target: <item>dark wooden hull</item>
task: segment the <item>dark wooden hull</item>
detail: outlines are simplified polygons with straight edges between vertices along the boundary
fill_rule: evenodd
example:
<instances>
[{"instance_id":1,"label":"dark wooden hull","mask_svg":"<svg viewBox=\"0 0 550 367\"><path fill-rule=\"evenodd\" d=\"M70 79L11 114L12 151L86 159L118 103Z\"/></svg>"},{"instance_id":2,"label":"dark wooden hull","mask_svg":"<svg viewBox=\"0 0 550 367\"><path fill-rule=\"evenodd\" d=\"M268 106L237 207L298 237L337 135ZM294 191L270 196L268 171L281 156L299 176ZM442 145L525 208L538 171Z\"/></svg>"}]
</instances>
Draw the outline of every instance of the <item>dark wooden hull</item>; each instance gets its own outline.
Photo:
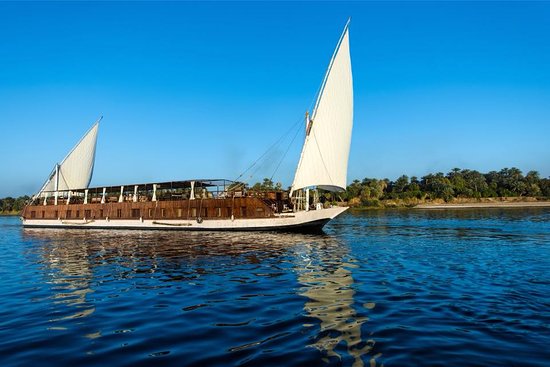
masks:
<instances>
[{"instance_id":1,"label":"dark wooden hull","mask_svg":"<svg viewBox=\"0 0 550 367\"><path fill-rule=\"evenodd\" d=\"M133 219L154 220L189 220L196 219L207 220L257 218L268 218L274 216L274 208L269 206L261 198L251 197L240 197L242 198L206 199L153 201L133 202L129 201L123 202L93 203L75 203L56 205L27 205L22 212L22 217L26 219L40 219L71 220L86 219L91 220L108 218L112 221Z\"/></svg>"}]
</instances>

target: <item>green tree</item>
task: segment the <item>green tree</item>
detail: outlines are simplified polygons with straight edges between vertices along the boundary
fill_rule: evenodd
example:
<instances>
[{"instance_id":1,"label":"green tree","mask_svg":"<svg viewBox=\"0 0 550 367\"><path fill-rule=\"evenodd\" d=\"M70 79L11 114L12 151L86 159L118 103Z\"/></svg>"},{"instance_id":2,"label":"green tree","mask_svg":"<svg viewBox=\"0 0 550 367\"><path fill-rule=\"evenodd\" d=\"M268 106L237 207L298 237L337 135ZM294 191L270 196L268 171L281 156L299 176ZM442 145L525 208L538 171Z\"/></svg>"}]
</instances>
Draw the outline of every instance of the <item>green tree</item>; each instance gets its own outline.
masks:
<instances>
[{"instance_id":1,"label":"green tree","mask_svg":"<svg viewBox=\"0 0 550 367\"><path fill-rule=\"evenodd\" d=\"M550 177L542 179L539 182L539 186L541 190L541 194L546 197L549 198L550 198Z\"/></svg>"},{"instance_id":2,"label":"green tree","mask_svg":"<svg viewBox=\"0 0 550 367\"><path fill-rule=\"evenodd\" d=\"M521 171L517 168L514 167L510 168L506 168L502 169L499 173L499 183L498 181L499 195L502 196L521 196L525 194L527 187L526 183Z\"/></svg>"},{"instance_id":3,"label":"green tree","mask_svg":"<svg viewBox=\"0 0 550 367\"><path fill-rule=\"evenodd\" d=\"M447 177L452 184L454 193L459 197L473 197L473 191L469 188L465 179L462 171L458 168L454 168L452 171L447 174Z\"/></svg>"},{"instance_id":4,"label":"green tree","mask_svg":"<svg viewBox=\"0 0 550 367\"><path fill-rule=\"evenodd\" d=\"M484 175L487 185L488 185L486 198L487 197L494 197L498 196L499 186L500 177L498 172L494 171L490 171L490 172Z\"/></svg>"},{"instance_id":5,"label":"green tree","mask_svg":"<svg viewBox=\"0 0 550 367\"><path fill-rule=\"evenodd\" d=\"M536 197L542 195L542 192L540 186L540 181L541 181L539 173L536 171L530 171L526 174L525 178L526 188L526 195L533 197Z\"/></svg>"},{"instance_id":6,"label":"green tree","mask_svg":"<svg viewBox=\"0 0 550 367\"><path fill-rule=\"evenodd\" d=\"M443 173L440 172L435 174L430 174L426 176L422 177L421 186L426 193L432 198L441 198L447 201L451 200L453 198L454 192L452 184L449 179L445 177Z\"/></svg>"},{"instance_id":7,"label":"green tree","mask_svg":"<svg viewBox=\"0 0 550 367\"><path fill-rule=\"evenodd\" d=\"M352 199L360 196L362 187L361 188L361 183L360 181L356 179L351 184L347 186L345 196L348 201Z\"/></svg>"},{"instance_id":8,"label":"green tree","mask_svg":"<svg viewBox=\"0 0 550 367\"><path fill-rule=\"evenodd\" d=\"M275 190L276 188L274 185L273 181L269 178L264 178L262 183L257 182L252 186L252 190L257 191L264 191Z\"/></svg>"},{"instance_id":9,"label":"green tree","mask_svg":"<svg viewBox=\"0 0 550 367\"><path fill-rule=\"evenodd\" d=\"M13 210L14 202L15 204L15 199L12 197L7 197L2 200L2 206L1 210L4 212L10 212Z\"/></svg>"},{"instance_id":10,"label":"green tree","mask_svg":"<svg viewBox=\"0 0 550 367\"><path fill-rule=\"evenodd\" d=\"M487 183L484 175L479 172L475 170L470 170L466 169L461 172L463 178L465 182L466 187L471 194L470 198L471 196L477 198L490 196L489 187Z\"/></svg>"},{"instance_id":11,"label":"green tree","mask_svg":"<svg viewBox=\"0 0 550 367\"><path fill-rule=\"evenodd\" d=\"M387 187L387 182L383 180L379 180L372 178L364 178L361 183L362 195L367 197L369 199L374 199L378 200L384 195L384 191Z\"/></svg>"},{"instance_id":12,"label":"green tree","mask_svg":"<svg viewBox=\"0 0 550 367\"><path fill-rule=\"evenodd\" d=\"M402 196L402 195L406 190L409 184L409 180L408 176L404 175L402 175L397 179L393 185L392 191L398 195L398 196Z\"/></svg>"}]
</instances>

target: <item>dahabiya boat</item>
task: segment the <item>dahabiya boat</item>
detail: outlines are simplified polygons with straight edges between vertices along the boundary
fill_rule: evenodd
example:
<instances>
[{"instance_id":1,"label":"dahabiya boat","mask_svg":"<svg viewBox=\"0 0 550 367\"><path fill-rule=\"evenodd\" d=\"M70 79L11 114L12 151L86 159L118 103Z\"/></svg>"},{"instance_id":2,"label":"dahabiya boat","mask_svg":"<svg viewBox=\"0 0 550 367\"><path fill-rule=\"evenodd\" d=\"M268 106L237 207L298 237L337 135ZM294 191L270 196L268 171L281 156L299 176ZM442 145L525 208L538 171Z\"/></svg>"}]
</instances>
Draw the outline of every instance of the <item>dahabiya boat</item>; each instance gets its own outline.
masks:
<instances>
[{"instance_id":1,"label":"dahabiya boat","mask_svg":"<svg viewBox=\"0 0 550 367\"><path fill-rule=\"evenodd\" d=\"M318 230L348 207L323 205L319 200L318 189L336 192L345 190L353 119L353 88L349 41L349 23L348 19L331 59L311 115L306 114L305 139L290 191L253 191L241 182L219 179L206 179L97 187L89 187L93 172L97 137L100 118L61 162L56 165L40 190L23 210L21 217L24 227L65 228L215 230Z\"/></svg>"}]
</instances>

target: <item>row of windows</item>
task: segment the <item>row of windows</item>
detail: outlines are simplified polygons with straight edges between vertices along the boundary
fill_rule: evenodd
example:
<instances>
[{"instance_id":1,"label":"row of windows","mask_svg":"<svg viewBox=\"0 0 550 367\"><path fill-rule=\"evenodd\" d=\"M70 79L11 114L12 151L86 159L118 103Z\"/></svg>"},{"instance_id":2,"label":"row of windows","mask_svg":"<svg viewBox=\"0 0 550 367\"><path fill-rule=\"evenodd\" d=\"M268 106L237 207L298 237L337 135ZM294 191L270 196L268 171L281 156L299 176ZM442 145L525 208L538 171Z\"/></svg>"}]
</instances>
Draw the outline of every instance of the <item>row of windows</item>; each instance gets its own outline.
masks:
<instances>
[{"instance_id":1,"label":"row of windows","mask_svg":"<svg viewBox=\"0 0 550 367\"><path fill-rule=\"evenodd\" d=\"M76 209L74 217L73 216L73 211L68 209L65 213L65 218L70 219L70 218L80 218L81 211ZM177 218L187 217L187 210L184 211L182 208L177 208L174 213ZM140 209L131 209L131 218L140 218L142 214ZM214 217L222 217L223 208L218 207L213 209L213 213ZM244 206L238 208L240 217L247 217L247 208ZM190 208L189 216L194 218L197 217L198 208ZM84 210L84 218L92 219L96 216L92 217L92 210ZM202 208L200 217L208 217L209 213L208 208ZM160 208L160 217L165 218L167 217L167 208ZM151 208L147 210L148 217L151 218L155 216L155 209ZM122 218L122 209L117 209L114 217L118 218ZM104 218L104 209L99 209L97 214L99 218ZM227 207L226 210L227 216L231 216L232 212L232 207ZM262 214L264 210L262 207L256 209L257 214ZM31 211L31 218L36 218L36 211ZM58 219L59 214L56 209L54 217ZM45 218L45 211L41 211L41 218Z\"/></svg>"}]
</instances>

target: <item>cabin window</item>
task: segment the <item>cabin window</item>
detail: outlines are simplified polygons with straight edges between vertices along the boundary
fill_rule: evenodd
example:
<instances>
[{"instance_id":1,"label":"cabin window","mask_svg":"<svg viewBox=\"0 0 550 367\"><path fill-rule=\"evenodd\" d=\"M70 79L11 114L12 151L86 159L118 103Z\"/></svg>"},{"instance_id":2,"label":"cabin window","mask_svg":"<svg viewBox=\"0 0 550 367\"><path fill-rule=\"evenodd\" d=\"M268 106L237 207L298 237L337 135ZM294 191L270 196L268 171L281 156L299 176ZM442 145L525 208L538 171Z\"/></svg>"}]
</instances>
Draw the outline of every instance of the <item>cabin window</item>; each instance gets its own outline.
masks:
<instances>
[{"instance_id":1,"label":"cabin window","mask_svg":"<svg viewBox=\"0 0 550 367\"><path fill-rule=\"evenodd\" d=\"M91 218L91 210L85 210L85 218Z\"/></svg>"},{"instance_id":2,"label":"cabin window","mask_svg":"<svg viewBox=\"0 0 550 367\"><path fill-rule=\"evenodd\" d=\"M41 213L41 217L44 218L45 218L45 211L42 211Z\"/></svg>"},{"instance_id":3,"label":"cabin window","mask_svg":"<svg viewBox=\"0 0 550 367\"><path fill-rule=\"evenodd\" d=\"M148 217L150 217L150 219L153 215L153 211L150 207L148 210Z\"/></svg>"},{"instance_id":4,"label":"cabin window","mask_svg":"<svg viewBox=\"0 0 550 367\"><path fill-rule=\"evenodd\" d=\"M103 209L100 209L100 213L99 217L102 218L103 218L104 214L104 213Z\"/></svg>"},{"instance_id":5,"label":"cabin window","mask_svg":"<svg viewBox=\"0 0 550 367\"><path fill-rule=\"evenodd\" d=\"M77 210L76 213L76 218L79 218L80 217L79 213L80 214L79 210Z\"/></svg>"},{"instance_id":6,"label":"cabin window","mask_svg":"<svg viewBox=\"0 0 550 367\"><path fill-rule=\"evenodd\" d=\"M163 218L166 217L166 210L167 209L163 208L161 210L161 215Z\"/></svg>"},{"instance_id":7,"label":"cabin window","mask_svg":"<svg viewBox=\"0 0 550 367\"><path fill-rule=\"evenodd\" d=\"M181 218L182 216L182 210L183 209L179 208L177 210L177 217Z\"/></svg>"},{"instance_id":8,"label":"cabin window","mask_svg":"<svg viewBox=\"0 0 550 367\"><path fill-rule=\"evenodd\" d=\"M122 217L122 209L117 209L117 217L120 218Z\"/></svg>"},{"instance_id":9,"label":"cabin window","mask_svg":"<svg viewBox=\"0 0 550 367\"><path fill-rule=\"evenodd\" d=\"M242 217L246 217L247 215L247 210L245 209L248 209L244 206L240 207L240 216Z\"/></svg>"},{"instance_id":10,"label":"cabin window","mask_svg":"<svg viewBox=\"0 0 550 367\"><path fill-rule=\"evenodd\" d=\"M139 218L140 216L140 209L132 209L132 217L135 218Z\"/></svg>"},{"instance_id":11,"label":"cabin window","mask_svg":"<svg viewBox=\"0 0 550 367\"><path fill-rule=\"evenodd\" d=\"M192 208L191 211L191 215L192 217L196 217L197 215L197 208Z\"/></svg>"},{"instance_id":12,"label":"cabin window","mask_svg":"<svg viewBox=\"0 0 550 367\"><path fill-rule=\"evenodd\" d=\"M72 216L72 212L71 210L67 210L66 213L66 218L71 218Z\"/></svg>"},{"instance_id":13,"label":"cabin window","mask_svg":"<svg viewBox=\"0 0 550 367\"><path fill-rule=\"evenodd\" d=\"M35 211L31 211L31 218L36 218L36 212Z\"/></svg>"},{"instance_id":14,"label":"cabin window","mask_svg":"<svg viewBox=\"0 0 550 367\"><path fill-rule=\"evenodd\" d=\"M216 208L216 215L217 217L221 217L222 215L222 209L223 208L220 207Z\"/></svg>"}]
</instances>

